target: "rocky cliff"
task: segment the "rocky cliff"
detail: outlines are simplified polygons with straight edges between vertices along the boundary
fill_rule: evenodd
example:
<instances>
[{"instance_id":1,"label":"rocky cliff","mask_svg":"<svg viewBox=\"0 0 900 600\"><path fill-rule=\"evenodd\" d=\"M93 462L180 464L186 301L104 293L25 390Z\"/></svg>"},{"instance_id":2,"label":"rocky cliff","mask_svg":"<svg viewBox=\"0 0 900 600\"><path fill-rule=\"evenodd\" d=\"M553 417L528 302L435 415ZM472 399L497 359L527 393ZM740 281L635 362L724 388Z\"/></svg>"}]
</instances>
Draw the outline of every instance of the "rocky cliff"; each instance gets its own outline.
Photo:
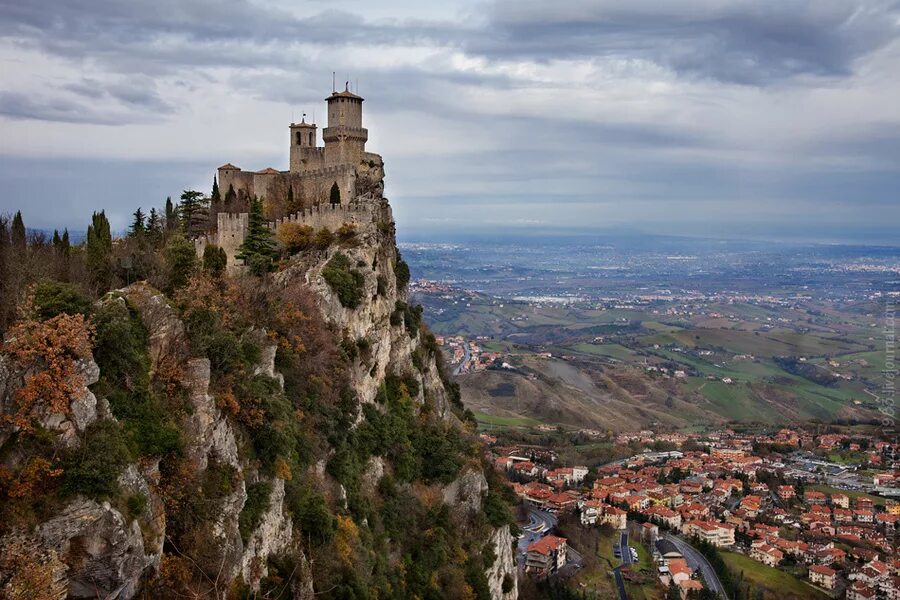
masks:
<instances>
[{"instance_id":1,"label":"rocky cliff","mask_svg":"<svg viewBox=\"0 0 900 600\"><path fill-rule=\"evenodd\" d=\"M141 282L105 295L85 316L64 313L26 321L8 334L0 361L0 500L4 522L0 544L0 595L11 598L257 597L392 598L426 597L516 599L514 546L500 492L487 484L482 458L456 391L447 378L437 346L404 294L409 272L396 250L390 206L379 198L370 203L363 223L320 235L326 242L297 252L269 276L221 278L198 272L187 287L166 295Z\"/></svg>"}]
</instances>

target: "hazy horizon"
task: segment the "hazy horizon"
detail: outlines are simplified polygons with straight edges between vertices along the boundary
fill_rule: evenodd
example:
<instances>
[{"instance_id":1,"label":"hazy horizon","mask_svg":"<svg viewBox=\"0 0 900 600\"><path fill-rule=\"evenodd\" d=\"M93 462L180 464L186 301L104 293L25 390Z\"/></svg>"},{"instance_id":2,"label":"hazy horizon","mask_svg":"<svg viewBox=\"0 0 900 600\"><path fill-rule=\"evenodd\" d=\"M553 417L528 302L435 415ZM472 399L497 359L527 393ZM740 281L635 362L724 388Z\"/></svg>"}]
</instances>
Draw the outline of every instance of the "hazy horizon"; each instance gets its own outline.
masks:
<instances>
[{"instance_id":1,"label":"hazy horizon","mask_svg":"<svg viewBox=\"0 0 900 600\"><path fill-rule=\"evenodd\" d=\"M393 203L401 236L453 237L500 228L528 234L605 228L658 234L851 243L896 243L895 223L900 222L900 104L890 101L900 95L900 6L897 2L810 0L766 2L687 0L670 5L614 0L549 5L528 0L449 3L394 1L377 6L352 0L329 3L155 2L70 4L48 0L25 4L0 3L0 58L5 84L0 96L0 214L21 209L32 228L85 228L91 211L105 208L115 229L124 228L138 205L146 211L187 188L209 191L216 167L228 161L246 169L287 168L289 123L304 114L324 125L324 97L331 91L332 74L365 97L364 118L370 133L369 149L385 156L387 196Z\"/></svg>"}]
</instances>

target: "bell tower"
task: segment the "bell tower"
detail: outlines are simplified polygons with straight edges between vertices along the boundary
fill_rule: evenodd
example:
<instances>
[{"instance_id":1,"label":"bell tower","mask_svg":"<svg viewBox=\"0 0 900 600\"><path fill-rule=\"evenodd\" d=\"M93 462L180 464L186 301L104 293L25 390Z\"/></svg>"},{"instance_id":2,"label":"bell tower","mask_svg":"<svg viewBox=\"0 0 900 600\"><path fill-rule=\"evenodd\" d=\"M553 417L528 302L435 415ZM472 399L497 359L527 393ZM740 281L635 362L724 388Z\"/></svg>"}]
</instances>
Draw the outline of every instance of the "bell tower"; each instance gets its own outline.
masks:
<instances>
[{"instance_id":1,"label":"bell tower","mask_svg":"<svg viewBox=\"0 0 900 600\"><path fill-rule=\"evenodd\" d=\"M290 128L290 172L297 172L315 165L310 165L312 156L317 154L319 150L316 144L316 137L317 125L306 123L304 114L300 123L291 123Z\"/></svg>"},{"instance_id":2,"label":"bell tower","mask_svg":"<svg viewBox=\"0 0 900 600\"><path fill-rule=\"evenodd\" d=\"M329 166L345 164L357 165L362 158L369 132L362 125L362 108L363 98L349 91L349 82L344 91L334 92L326 100L328 107L328 125L323 131L323 139L325 143L325 163Z\"/></svg>"}]
</instances>

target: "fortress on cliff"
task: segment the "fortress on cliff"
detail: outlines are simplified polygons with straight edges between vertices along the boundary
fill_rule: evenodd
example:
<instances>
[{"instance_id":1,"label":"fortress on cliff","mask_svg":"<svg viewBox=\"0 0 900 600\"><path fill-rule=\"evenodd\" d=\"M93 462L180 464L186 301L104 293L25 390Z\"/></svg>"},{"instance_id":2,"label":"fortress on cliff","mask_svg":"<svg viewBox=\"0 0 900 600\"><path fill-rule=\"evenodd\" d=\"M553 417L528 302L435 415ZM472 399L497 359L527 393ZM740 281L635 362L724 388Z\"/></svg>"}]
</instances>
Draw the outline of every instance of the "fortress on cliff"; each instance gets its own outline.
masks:
<instances>
[{"instance_id":1,"label":"fortress on cliff","mask_svg":"<svg viewBox=\"0 0 900 600\"><path fill-rule=\"evenodd\" d=\"M215 244L225 250L230 267L240 263L235 258L245 237L249 221L248 209L251 198L260 198L271 229L277 233L278 226L286 222L305 224L317 229L324 227L334 231L344 223L360 223L372 214L370 207L383 193L384 165L380 155L365 151L369 131L363 127L362 110L363 98L351 92L348 85L344 91L335 91L326 99L328 126L322 130L323 147L318 145L316 123L306 123L305 114L300 123L290 123L290 150L289 171L280 171L270 167L256 171L246 171L230 163L218 167L217 178L220 193L224 194L221 204L210 206L212 231L196 241L197 252L201 254L207 244Z\"/></svg>"}]
</instances>

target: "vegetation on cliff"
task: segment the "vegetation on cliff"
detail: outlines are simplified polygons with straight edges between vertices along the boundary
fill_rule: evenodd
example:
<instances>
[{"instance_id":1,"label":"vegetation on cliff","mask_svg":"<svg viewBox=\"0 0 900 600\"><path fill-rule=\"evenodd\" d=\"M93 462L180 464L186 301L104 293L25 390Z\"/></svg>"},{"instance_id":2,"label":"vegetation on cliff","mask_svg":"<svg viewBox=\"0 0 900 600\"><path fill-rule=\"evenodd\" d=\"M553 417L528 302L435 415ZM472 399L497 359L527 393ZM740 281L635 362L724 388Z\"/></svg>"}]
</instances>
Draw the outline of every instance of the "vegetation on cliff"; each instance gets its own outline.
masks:
<instances>
[{"instance_id":1,"label":"vegetation on cliff","mask_svg":"<svg viewBox=\"0 0 900 600\"><path fill-rule=\"evenodd\" d=\"M481 450L435 341L421 322L421 308L407 305L404 291L410 275L395 247L391 224L376 224L364 247L356 227L316 233L302 231L278 248L283 260L238 276L225 276L218 250L208 250L200 263L187 236L201 222L192 210L173 224L153 211L151 224L139 213L127 237L107 243L108 224L102 212L94 215L89 243L80 247L46 243L39 235L21 244L22 227L0 219L0 268L5 274L0 295L19 309L3 311L0 327L6 334L2 349L0 448L0 558L14 564L22 552L35 550L33 534L75 501L104 500L125 522L138 521L145 547L138 558L151 566L134 584L156 598L226 592L231 597L276 597L289 588L297 599L310 590L321 598L491 598L485 571L497 561L489 534L511 522L505 494L493 478L461 504L444 492L467 478L484 480ZM353 322L367 333L349 336L336 315L323 314L325 292L306 282L309 272L316 272L345 309L381 309L381 320ZM205 426L220 437L234 431L235 448L220 440L198 454L198 431ZM228 514L234 517L235 540L222 542ZM262 564L243 555L270 544L279 550L260 554ZM270 236L257 249L261 255L276 250ZM372 402L361 402L364 385L374 385ZM24 571L16 581L42 580Z\"/></svg>"}]
</instances>

